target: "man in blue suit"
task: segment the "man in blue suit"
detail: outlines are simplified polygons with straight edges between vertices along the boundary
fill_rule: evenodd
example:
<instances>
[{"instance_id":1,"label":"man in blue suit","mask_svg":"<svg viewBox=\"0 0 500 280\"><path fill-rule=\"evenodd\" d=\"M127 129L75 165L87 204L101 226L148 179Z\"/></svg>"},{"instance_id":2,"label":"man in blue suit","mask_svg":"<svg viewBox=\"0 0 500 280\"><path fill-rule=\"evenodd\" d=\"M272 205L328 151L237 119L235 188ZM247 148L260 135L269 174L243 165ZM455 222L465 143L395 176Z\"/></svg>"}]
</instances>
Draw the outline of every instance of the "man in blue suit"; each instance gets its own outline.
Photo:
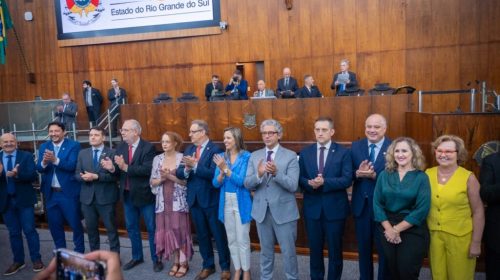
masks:
<instances>
[{"instance_id":1,"label":"man in blue suit","mask_svg":"<svg viewBox=\"0 0 500 280\"><path fill-rule=\"evenodd\" d=\"M33 271L40 271L45 267L41 259L40 251L39 236L35 228L34 211L34 205L36 201L35 191L32 184L37 178L33 156L31 153L25 152L17 149L17 141L15 136L10 133L6 133L1 136L0 169L0 211L2 214L3 220L8 229L10 245L13 257L13 263L4 273L4 275L11 275L17 272L25 266L25 259L22 232L24 232L28 246L33 267Z\"/></svg>"},{"instance_id":2,"label":"man in blue suit","mask_svg":"<svg viewBox=\"0 0 500 280\"><path fill-rule=\"evenodd\" d=\"M41 190L46 200L47 215L50 231L55 244L56 248L66 248L66 244L64 226L65 221L69 224L73 232L74 251L84 253L84 233L81 221L79 197L80 191L80 184L74 176L80 147L79 143L68 138L64 138L65 130L64 124L57 122L51 122L48 126L48 130L50 141L43 143L40 147L38 155L37 169L42 175Z\"/></svg>"},{"instance_id":3,"label":"man in blue suit","mask_svg":"<svg viewBox=\"0 0 500 280\"><path fill-rule=\"evenodd\" d=\"M345 224L345 220L349 213L349 204L346 190L352 183L352 170L351 155L347 149L331 140L335 132L332 118L320 117L315 121L314 130L317 142L304 148L300 153L299 162L300 171L299 184L304 193L303 206L304 216L310 251L310 279L324 279L325 271L323 257L323 251L324 241L328 243L328 279L341 279L343 266L342 253L342 240Z\"/></svg>"},{"instance_id":4,"label":"man in blue suit","mask_svg":"<svg viewBox=\"0 0 500 280\"><path fill-rule=\"evenodd\" d=\"M217 249L219 256L219 263L222 271L221 279L231 279L229 252L226 233L224 226L218 219L219 189L214 188L212 184L212 180L214 176L216 165L213 160L213 155L223 151L208 139L208 124L202 120L193 120L190 127L189 135L193 144L188 147L184 152L183 160L177 171L176 176L180 179L187 180L187 201L189 205L191 215L196 231L199 243L200 253L203 259L202 270L196 277L195 280L205 279L215 272L215 264L212 243L212 236L215 240Z\"/></svg>"},{"instance_id":5,"label":"man in blue suit","mask_svg":"<svg viewBox=\"0 0 500 280\"><path fill-rule=\"evenodd\" d=\"M352 143L351 153L353 170L353 177L352 210L355 222L355 232L358 245L360 279L374 279L372 251L374 239L378 253L382 250L375 234L376 226L373 215L373 195L377 177L385 168L385 153L391 141L385 137L386 127L387 126L385 118L379 114L373 114L368 117L365 123L365 132L366 138L356 141ZM379 258L378 279L388 279L389 275L383 254L378 254Z\"/></svg>"}]
</instances>

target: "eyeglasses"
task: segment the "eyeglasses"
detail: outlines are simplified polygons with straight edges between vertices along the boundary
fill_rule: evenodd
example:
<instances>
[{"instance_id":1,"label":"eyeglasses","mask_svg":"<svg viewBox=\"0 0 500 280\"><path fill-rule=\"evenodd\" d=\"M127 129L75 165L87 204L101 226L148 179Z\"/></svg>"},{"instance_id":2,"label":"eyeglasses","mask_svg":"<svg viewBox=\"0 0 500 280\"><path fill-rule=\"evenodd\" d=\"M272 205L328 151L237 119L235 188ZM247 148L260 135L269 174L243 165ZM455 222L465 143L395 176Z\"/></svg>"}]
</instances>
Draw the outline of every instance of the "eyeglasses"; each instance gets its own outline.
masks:
<instances>
[{"instance_id":1,"label":"eyeglasses","mask_svg":"<svg viewBox=\"0 0 500 280\"><path fill-rule=\"evenodd\" d=\"M437 149L436 148L435 153L439 155L440 154L444 154L448 156L448 155L452 155L454 153L458 151L454 150L443 150Z\"/></svg>"},{"instance_id":2,"label":"eyeglasses","mask_svg":"<svg viewBox=\"0 0 500 280\"><path fill-rule=\"evenodd\" d=\"M190 135L193 134L197 133L202 131L204 129L201 129L197 130L190 130L189 133Z\"/></svg>"},{"instance_id":3,"label":"eyeglasses","mask_svg":"<svg viewBox=\"0 0 500 280\"><path fill-rule=\"evenodd\" d=\"M278 132L274 131L262 131L261 134L263 136L272 136L278 134Z\"/></svg>"},{"instance_id":4,"label":"eyeglasses","mask_svg":"<svg viewBox=\"0 0 500 280\"><path fill-rule=\"evenodd\" d=\"M122 133L127 133L132 130L130 129L119 129L119 132Z\"/></svg>"}]
</instances>

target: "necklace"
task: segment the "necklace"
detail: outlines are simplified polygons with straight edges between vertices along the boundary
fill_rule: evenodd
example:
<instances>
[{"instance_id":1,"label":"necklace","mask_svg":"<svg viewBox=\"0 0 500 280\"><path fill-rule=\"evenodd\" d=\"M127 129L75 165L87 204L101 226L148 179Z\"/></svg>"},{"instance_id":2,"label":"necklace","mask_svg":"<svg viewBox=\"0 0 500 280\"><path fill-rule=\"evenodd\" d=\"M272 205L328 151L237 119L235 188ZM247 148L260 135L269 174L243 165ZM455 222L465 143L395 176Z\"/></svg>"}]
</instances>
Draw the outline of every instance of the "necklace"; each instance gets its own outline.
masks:
<instances>
[{"instance_id":1,"label":"necklace","mask_svg":"<svg viewBox=\"0 0 500 280\"><path fill-rule=\"evenodd\" d=\"M455 167L453 170L452 170L446 173L445 173L438 168L438 176L441 182L444 183L453 175L456 169Z\"/></svg>"}]
</instances>

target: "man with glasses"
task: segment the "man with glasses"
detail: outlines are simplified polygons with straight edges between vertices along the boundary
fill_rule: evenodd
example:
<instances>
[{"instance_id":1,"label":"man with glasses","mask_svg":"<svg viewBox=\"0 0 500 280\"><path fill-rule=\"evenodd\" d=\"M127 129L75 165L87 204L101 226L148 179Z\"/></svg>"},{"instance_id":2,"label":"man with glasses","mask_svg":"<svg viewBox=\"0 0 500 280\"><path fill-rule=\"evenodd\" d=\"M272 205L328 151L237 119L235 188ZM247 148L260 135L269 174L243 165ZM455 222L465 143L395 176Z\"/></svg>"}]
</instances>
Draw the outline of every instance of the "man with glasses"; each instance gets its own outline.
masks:
<instances>
[{"instance_id":1,"label":"man with glasses","mask_svg":"<svg viewBox=\"0 0 500 280\"><path fill-rule=\"evenodd\" d=\"M265 147L252 153L249 162L244 184L247 189L254 192L254 197L251 216L255 219L261 247L260 263L261 279L273 279L274 253L274 245L277 238L283 258L285 277L281 276L274 278L298 279L298 266L295 245L297 234L297 222L299 215L295 194L298 188L299 170L296 153L281 146L279 142L283 134L282 126L277 120L269 119L262 122L260 130Z\"/></svg>"},{"instance_id":2,"label":"man with glasses","mask_svg":"<svg viewBox=\"0 0 500 280\"><path fill-rule=\"evenodd\" d=\"M136 120L130 119L124 122L120 131L122 136L123 142L117 146L113 161L105 158L101 160L103 167L112 173L118 172L120 177L120 190L123 201L125 216L126 227L132 247L132 259L123 266L123 270L128 270L144 262L142 242L140 228L140 215L142 214L148 233L149 247L154 271L158 272L163 269L163 265L156 255L156 250L154 241L155 235L155 197L150 190L149 180L152 168L153 159L156 154L154 146L140 137L142 130L140 123Z\"/></svg>"},{"instance_id":3,"label":"man with glasses","mask_svg":"<svg viewBox=\"0 0 500 280\"><path fill-rule=\"evenodd\" d=\"M188 147L184 152L184 156L181 164L176 172L176 176L182 180L187 180L187 201L189 206L192 219L195 226L199 244L200 253L203 259L202 270L196 277L195 280L205 279L215 272L215 263L212 242L212 237L214 238L219 256L219 264L222 270L221 279L225 279L229 280L231 278L230 267L230 257L226 234L224 226L218 219L219 189L212 187L212 180L214 176L216 165L213 160L214 155L223 151L208 139L209 132L208 125L204 120L192 120L190 128L189 135L193 144Z\"/></svg>"}]
</instances>

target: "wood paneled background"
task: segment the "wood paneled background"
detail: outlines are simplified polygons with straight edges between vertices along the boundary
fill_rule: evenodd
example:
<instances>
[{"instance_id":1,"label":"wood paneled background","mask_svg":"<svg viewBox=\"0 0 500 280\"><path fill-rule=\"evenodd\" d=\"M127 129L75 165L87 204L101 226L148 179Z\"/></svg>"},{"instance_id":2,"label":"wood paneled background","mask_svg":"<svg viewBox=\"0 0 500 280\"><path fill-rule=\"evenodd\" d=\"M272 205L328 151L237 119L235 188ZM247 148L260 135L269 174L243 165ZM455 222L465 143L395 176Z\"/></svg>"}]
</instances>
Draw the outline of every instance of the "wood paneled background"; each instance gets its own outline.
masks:
<instances>
[{"instance_id":1,"label":"wood paneled background","mask_svg":"<svg viewBox=\"0 0 500 280\"><path fill-rule=\"evenodd\" d=\"M31 100L38 94L45 99L60 98L62 92L70 92L79 104L83 103L81 88L81 80L88 79L104 93L110 86L110 78L116 77L129 94L129 103L148 103L160 92L168 92L173 96L179 96L183 92L194 92L202 98L205 83L209 81L212 73L217 73L227 82L237 62L263 61L267 85L275 86L284 66L290 66L294 76L301 80L304 74L311 73L323 94L331 96L330 85L333 73L337 71L340 59L347 57L351 62L351 69L357 73L362 88L369 89L377 82L389 82L394 86L408 84L423 90L437 90L466 88L466 82L474 80L486 80L491 88L500 89L500 25L498 21L500 2L496 0L294 0L292 10L287 10L283 0L221 0L221 18L229 23L229 28L219 35L61 48L57 44L53 0L7 0L17 30L24 48L29 66L36 76L36 84L29 84L12 30L8 32L7 64L0 67L0 101ZM455 96L445 99L426 97L426 111L450 111L459 106L466 110L468 96ZM33 11L34 20L29 22L23 20L24 11ZM87 119L82 107L79 118Z\"/></svg>"}]
</instances>

